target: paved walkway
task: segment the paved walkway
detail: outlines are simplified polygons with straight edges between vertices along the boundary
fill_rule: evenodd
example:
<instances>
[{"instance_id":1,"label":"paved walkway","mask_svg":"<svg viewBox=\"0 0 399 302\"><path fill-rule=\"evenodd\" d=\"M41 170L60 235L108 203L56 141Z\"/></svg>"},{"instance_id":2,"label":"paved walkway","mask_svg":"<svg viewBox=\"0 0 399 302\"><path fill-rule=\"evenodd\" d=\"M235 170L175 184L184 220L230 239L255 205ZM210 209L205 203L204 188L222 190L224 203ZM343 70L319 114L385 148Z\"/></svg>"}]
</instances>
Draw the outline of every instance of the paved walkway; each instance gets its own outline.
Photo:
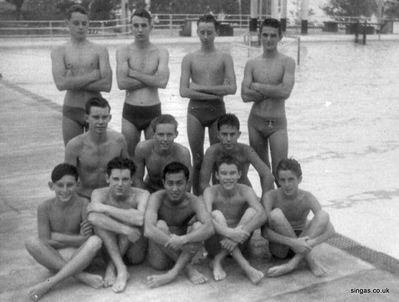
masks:
<instances>
[{"instance_id":1,"label":"paved walkway","mask_svg":"<svg viewBox=\"0 0 399 302\"><path fill-rule=\"evenodd\" d=\"M84 286L71 279L66 281L44 297L41 301L139 301L307 301L399 301L399 272L397 260L360 246L349 239L338 236L318 248L318 258L325 264L328 274L321 278L316 278L303 268L288 276L272 279L267 277L257 286L251 285L231 260L227 261L228 278L220 282L212 281L206 260L199 260L198 267L211 281L204 285L194 286L182 275L175 283L153 290L147 288L144 281L147 275L156 273L146 265L129 268L131 276L126 291L121 294L115 294L109 289L95 290ZM50 171L55 165L63 160L63 144L61 138L61 119L60 106L0 79L0 164L2 171L0 178L0 301L27 301L27 289L47 277L49 273L32 259L25 250L23 243L27 237L36 236L36 207L43 200L52 196L47 186ZM258 235L253 242L251 262L263 272L276 263L270 261L265 252L265 243ZM352 293L361 289L388 291L390 293Z\"/></svg>"}]
</instances>

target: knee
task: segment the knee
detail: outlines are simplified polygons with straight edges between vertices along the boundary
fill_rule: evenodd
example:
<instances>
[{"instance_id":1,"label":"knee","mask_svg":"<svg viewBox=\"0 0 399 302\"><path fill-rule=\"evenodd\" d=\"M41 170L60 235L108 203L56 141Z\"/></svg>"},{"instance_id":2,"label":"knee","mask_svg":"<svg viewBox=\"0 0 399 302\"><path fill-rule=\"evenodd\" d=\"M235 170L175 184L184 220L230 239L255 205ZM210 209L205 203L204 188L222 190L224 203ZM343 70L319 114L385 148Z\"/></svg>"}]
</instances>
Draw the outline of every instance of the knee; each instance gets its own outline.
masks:
<instances>
[{"instance_id":1,"label":"knee","mask_svg":"<svg viewBox=\"0 0 399 302\"><path fill-rule=\"evenodd\" d=\"M100 213L91 212L89 213L87 218L90 223L94 225L98 224L99 222L99 217Z\"/></svg>"},{"instance_id":2,"label":"knee","mask_svg":"<svg viewBox=\"0 0 399 302\"><path fill-rule=\"evenodd\" d=\"M163 220L158 220L156 224L156 227L161 230L165 232L168 232L169 231L169 227L165 221Z\"/></svg>"},{"instance_id":3,"label":"knee","mask_svg":"<svg viewBox=\"0 0 399 302\"><path fill-rule=\"evenodd\" d=\"M326 224L329 222L329 214L323 210L319 211L315 216L315 218L317 218L321 223Z\"/></svg>"},{"instance_id":4,"label":"knee","mask_svg":"<svg viewBox=\"0 0 399 302\"><path fill-rule=\"evenodd\" d=\"M212 218L216 220L217 221L222 221L220 220L224 221L225 219L224 215L223 214L220 210L215 210L211 212L211 214Z\"/></svg>"},{"instance_id":5,"label":"knee","mask_svg":"<svg viewBox=\"0 0 399 302\"><path fill-rule=\"evenodd\" d=\"M244 214L245 216L250 218L255 216L257 213L257 211L253 208L251 207L247 209L246 210Z\"/></svg>"},{"instance_id":6,"label":"knee","mask_svg":"<svg viewBox=\"0 0 399 302\"><path fill-rule=\"evenodd\" d=\"M91 251L97 252L101 249L102 245L102 240L99 236L95 235L91 236L87 239L87 244Z\"/></svg>"},{"instance_id":7,"label":"knee","mask_svg":"<svg viewBox=\"0 0 399 302\"><path fill-rule=\"evenodd\" d=\"M25 242L25 247L27 251L31 254L34 253L39 250L41 243L40 239L38 238L33 237L28 239Z\"/></svg>"},{"instance_id":8,"label":"knee","mask_svg":"<svg viewBox=\"0 0 399 302\"><path fill-rule=\"evenodd\" d=\"M282 210L278 208L274 209L270 212L269 221L270 226L272 226L278 224L283 220L286 219L284 214Z\"/></svg>"}]
</instances>

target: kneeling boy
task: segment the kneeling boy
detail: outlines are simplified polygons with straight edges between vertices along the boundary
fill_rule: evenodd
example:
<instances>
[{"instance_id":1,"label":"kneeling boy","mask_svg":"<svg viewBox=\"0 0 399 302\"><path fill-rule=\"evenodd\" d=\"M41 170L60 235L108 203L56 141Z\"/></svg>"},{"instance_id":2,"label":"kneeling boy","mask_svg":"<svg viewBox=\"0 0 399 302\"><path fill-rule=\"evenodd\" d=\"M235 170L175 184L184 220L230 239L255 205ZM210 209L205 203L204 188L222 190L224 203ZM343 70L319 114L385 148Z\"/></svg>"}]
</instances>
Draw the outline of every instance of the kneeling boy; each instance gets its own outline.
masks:
<instances>
[{"instance_id":1,"label":"kneeling boy","mask_svg":"<svg viewBox=\"0 0 399 302\"><path fill-rule=\"evenodd\" d=\"M322 210L320 205L316 198L310 193L299 189L299 185L302 179L302 173L300 165L295 159L284 159L278 164L276 172L277 179L281 187L275 190L270 191L264 194L262 198L262 202L266 212L268 222L261 233L269 240L269 248L273 256L284 259L290 257L290 253L295 255L285 264L273 267L268 270L267 275L271 277L279 276L290 272L297 268L301 260L305 259L310 269L315 276L319 276L324 275L325 271L321 264L317 262L312 251L314 247L325 241L334 234L334 229L329 220L329 216L326 212ZM311 210L314 216L310 221L306 220Z\"/></svg>"},{"instance_id":2,"label":"kneeling boy","mask_svg":"<svg viewBox=\"0 0 399 302\"><path fill-rule=\"evenodd\" d=\"M186 191L187 189L189 177L189 169L184 165L178 162L172 162L165 166L163 173L163 183L165 189L156 192L152 194L149 200L145 216L145 236L149 238L149 248L148 259L151 266L156 269L161 270L169 269L165 274L149 276L147 280L149 287L157 287L171 282L176 279L180 272L185 270L190 281L196 284L203 283L207 281L206 277L196 270L190 263L194 255L198 252L201 247L201 243L212 235L213 229L210 215L206 210L204 205L198 197Z\"/></svg>"},{"instance_id":3,"label":"kneeling boy","mask_svg":"<svg viewBox=\"0 0 399 302\"><path fill-rule=\"evenodd\" d=\"M249 239L252 232L264 224L266 220L266 216L262 207L253 189L246 185L237 183L241 176L241 171L240 166L237 160L230 156L225 156L216 161L216 177L220 184L205 189L203 196L207 209L212 213L212 219L216 234L206 241L206 248L210 255L214 257L212 264L214 279L218 281L226 278L226 273L223 269L222 264L223 259L230 253L247 275L250 280L255 284L259 283L264 276L262 272L253 268L250 264L243 256L241 250L248 247Z\"/></svg>"},{"instance_id":4,"label":"kneeling boy","mask_svg":"<svg viewBox=\"0 0 399 302\"><path fill-rule=\"evenodd\" d=\"M103 286L103 280L101 276L87 273L83 271L90 263L100 248L101 248L102 242L100 238L92 235L92 227L87 218L86 208L88 203L86 199L79 197L76 192L78 175L77 169L73 166L68 164L59 164L53 169L49 186L51 190L55 192L55 197L46 201L39 205L37 213L38 225L38 238L33 238L29 240L25 244L28 251L36 261L54 273L54 275L29 290L29 296L33 301L37 301L51 289L60 282L68 277L73 276L78 280L94 288L98 288Z\"/></svg>"}]
</instances>

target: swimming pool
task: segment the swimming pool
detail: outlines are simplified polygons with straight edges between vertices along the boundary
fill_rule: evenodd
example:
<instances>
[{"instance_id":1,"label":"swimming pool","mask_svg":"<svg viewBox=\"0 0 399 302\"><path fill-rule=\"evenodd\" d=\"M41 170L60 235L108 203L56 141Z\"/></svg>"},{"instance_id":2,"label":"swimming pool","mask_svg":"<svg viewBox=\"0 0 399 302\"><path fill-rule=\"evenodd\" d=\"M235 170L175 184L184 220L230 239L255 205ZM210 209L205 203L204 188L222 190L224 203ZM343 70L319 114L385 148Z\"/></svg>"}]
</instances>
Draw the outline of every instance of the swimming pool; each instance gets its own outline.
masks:
<instances>
[{"instance_id":1,"label":"swimming pool","mask_svg":"<svg viewBox=\"0 0 399 302\"><path fill-rule=\"evenodd\" d=\"M399 93L397 60L399 53L397 42L371 41L366 46L345 42L302 43L301 65L297 66L296 83L292 95L286 104L289 130L290 155L296 157L302 164L304 173L303 188L312 191L330 214L337 231L373 248L399 258L399 241L396 236L399 230L396 214L399 209L398 169L396 164L399 153L399 106L397 100ZM50 49L46 47L31 48L0 48L0 71L4 78L62 105L63 93L56 90L51 75ZM183 55L196 49L199 45L163 44L170 52L170 79L167 88L160 92L164 112L174 114L180 123L177 141L187 146L185 120L187 100L180 99L179 92L180 65ZM227 110L237 114L242 124L241 142L248 142L246 123L251 104L242 103L239 88L236 94L225 98ZM238 87L242 80L244 67L248 52L246 48L231 44L217 44L221 48L233 54ZM111 102L113 117L111 127L119 130L124 92L117 89L115 77L111 94L103 94ZM115 76L115 46L109 46L112 69ZM295 57L296 45L290 43L282 50ZM255 191L260 192L258 182L254 181ZM384 242L381 242L381 233L385 233ZM249 177L256 179L253 170Z\"/></svg>"}]
</instances>

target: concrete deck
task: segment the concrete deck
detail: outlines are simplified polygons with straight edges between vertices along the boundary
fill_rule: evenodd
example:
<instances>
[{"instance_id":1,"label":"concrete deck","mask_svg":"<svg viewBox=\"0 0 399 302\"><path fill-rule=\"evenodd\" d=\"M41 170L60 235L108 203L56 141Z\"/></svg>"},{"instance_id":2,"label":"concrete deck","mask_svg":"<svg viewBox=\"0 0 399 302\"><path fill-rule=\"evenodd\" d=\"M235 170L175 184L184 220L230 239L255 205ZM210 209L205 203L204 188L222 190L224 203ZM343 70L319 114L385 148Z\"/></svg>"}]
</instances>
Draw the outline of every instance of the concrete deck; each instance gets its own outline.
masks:
<instances>
[{"instance_id":1,"label":"concrete deck","mask_svg":"<svg viewBox=\"0 0 399 302\"><path fill-rule=\"evenodd\" d=\"M367 301L399 301L399 272L397 260L360 246L348 239L338 236L318 248L318 256L329 272L323 278L315 278L309 271L302 268L290 275L277 278L264 278L258 286L252 285L234 264L232 260L226 262L228 275L226 280L219 282L213 281L205 259L200 259L198 267L210 280L206 285L193 286L183 275L172 284L156 289L148 289L144 283L146 276L156 273L145 264L129 269L131 275L126 292L119 294L113 293L111 289L94 290L78 283L74 279L67 280L40 300L43 301L164 301ZM27 301L27 289L46 278L49 273L34 261L25 250L23 243L26 238L36 235L36 207L43 200L52 196L47 187L50 171L58 163L62 162L64 149L61 137L61 110L60 106L4 80L0 80L0 165L2 169L0 182L0 301ZM253 242L251 263L263 271L276 264L267 257L265 242L258 235ZM364 289L385 291L389 289L389 293L371 293L367 294L351 293L357 289Z\"/></svg>"}]
</instances>

